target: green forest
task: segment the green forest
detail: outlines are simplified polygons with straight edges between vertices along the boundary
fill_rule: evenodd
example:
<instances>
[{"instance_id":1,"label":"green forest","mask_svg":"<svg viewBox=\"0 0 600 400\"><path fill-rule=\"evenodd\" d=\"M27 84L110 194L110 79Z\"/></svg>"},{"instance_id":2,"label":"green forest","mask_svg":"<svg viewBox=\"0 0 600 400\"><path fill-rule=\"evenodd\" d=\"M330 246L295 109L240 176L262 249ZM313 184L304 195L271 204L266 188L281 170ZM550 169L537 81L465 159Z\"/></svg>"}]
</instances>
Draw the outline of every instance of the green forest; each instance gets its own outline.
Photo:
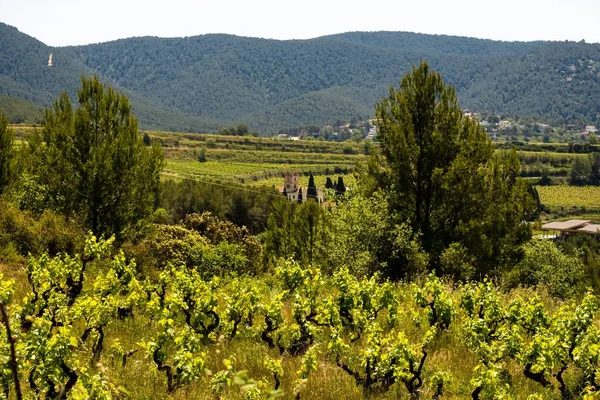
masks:
<instances>
[{"instance_id":1,"label":"green forest","mask_svg":"<svg viewBox=\"0 0 600 400\"><path fill-rule=\"evenodd\" d=\"M349 191L341 178L323 206L315 201L291 202L274 188L236 185L231 181L203 182L164 172L172 161L170 144L179 146L199 136L161 136L141 133L129 99L96 77L82 77L76 99L63 92L45 112L41 129L32 129L18 142L6 116L0 116L0 395L6 398L142 399L185 398L247 399L431 398L514 399L594 399L599 395L600 341L600 243L595 235L574 235L558 242L532 237L541 210L536 190L522 177L520 155L513 149L497 151L478 121L464 116L456 92L427 62L420 62L374 105L379 145L360 150ZM212 156L238 157L229 147L246 145L249 158L255 145L245 136L203 137L206 160L192 147L198 165L209 163ZM329 148L328 161L347 154L344 143L296 143L297 148ZM279 143L265 139L260 146Z\"/></svg>"},{"instance_id":2,"label":"green forest","mask_svg":"<svg viewBox=\"0 0 600 400\"><path fill-rule=\"evenodd\" d=\"M424 58L454 86L463 107L478 111L518 117L528 117L560 127L599 123L600 45L570 42L503 42L470 38L397 32L347 33L306 40L279 41L217 34L171 39L144 37L83 46L52 48L8 25L0 24L0 95L27 100L41 107L48 106L64 90L75 97L81 75L96 75L132 100L134 113L143 128L190 132L215 132L222 128L243 123L262 134L272 134L284 129L313 125L321 126L355 118L365 120L374 116L373 105L386 94L389 86L398 85L398 78ZM53 53L54 66L47 67L49 53Z\"/></svg>"}]
</instances>

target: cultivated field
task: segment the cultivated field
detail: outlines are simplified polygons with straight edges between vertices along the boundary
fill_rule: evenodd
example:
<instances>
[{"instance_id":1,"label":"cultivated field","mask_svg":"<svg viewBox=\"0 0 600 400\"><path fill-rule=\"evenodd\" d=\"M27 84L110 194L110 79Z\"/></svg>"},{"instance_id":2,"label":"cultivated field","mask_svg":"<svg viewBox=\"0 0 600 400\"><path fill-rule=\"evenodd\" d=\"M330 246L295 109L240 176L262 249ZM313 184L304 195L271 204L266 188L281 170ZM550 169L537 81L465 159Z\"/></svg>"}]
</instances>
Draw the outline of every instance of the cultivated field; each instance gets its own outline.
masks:
<instances>
[{"instance_id":1,"label":"cultivated field","mask_svg":"<svg viewBox=\"0 0 600 400\"><path fill-rule=\"evenodd\" d=\"M561 185L562 186L538 186L537 189L540 195L541 202L555 212L561 208L567 210L571 208L593 210L600 210L600 187L592 186L587 186L581 187Z\"/></svg>"},{"instance_id":2,"label":"cultivated field","mask_svg":"<svg viewBox=\"0 0 600 400\"><path fill-rule=\"evenodd\" d=\"M367 160L365 145L356 144L313 141L295 141L270 138L243 137L196 134L180 134L151 132L149 136L164 146L166 159L165 176L177 179L191 179L208 182L246 184L258 187L263 186L270 187L282 185L285 172L292 171L302 172L301 185L308 185L308 176L311 172L315 177L315 184L323 189L328 176L335 182L342 175L346 186L354 183L353 173L357 165Z\"/></svg>"}]
</instances>

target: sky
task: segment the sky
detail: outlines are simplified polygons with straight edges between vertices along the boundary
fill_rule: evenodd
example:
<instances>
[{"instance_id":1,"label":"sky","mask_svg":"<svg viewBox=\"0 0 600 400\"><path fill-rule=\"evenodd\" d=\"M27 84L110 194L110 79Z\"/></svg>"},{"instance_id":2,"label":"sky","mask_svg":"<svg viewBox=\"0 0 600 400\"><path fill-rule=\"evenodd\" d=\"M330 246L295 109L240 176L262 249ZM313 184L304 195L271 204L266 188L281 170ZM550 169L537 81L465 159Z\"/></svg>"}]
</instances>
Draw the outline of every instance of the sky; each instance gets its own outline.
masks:
<instances>
[{"instance_id":1,"label":"sky","mask_svg":"<svg viewBox=\"0 0 600 400\"><path fill-rule=\"evenodd\" d=\"M51 46L77 45L102 42L136 36L181 37L212 33L224 33L246 36L279 39L306 39L331 34L352 31L403 31L464 36L509 41L554 40L584 40L589 43L600 43L600 0L411 0L196 0L53 0L0 0L0 22L9 24Z\"/></svg>"}]
</instances>

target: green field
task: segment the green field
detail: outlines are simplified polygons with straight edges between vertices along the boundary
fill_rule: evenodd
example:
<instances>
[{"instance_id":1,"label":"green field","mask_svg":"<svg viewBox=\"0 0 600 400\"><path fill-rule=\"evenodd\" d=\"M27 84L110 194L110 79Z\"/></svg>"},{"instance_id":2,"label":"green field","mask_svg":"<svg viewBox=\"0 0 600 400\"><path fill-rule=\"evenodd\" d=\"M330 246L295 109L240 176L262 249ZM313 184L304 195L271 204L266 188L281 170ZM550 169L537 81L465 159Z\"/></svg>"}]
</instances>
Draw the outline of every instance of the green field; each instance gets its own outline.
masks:
<instances>
[{"instance_id":1,"label":"green field","mask_svg":"<svg viewBox=\"0 0 600 400\"><path fill-rule=\"evenodd\" d=\"M313 173L317 187L324 188L327 176L335 181L342 175L347 186L354 183L353 173L357 164L367 161L362 146L355 144L314 141L296 141L266 138L207 135L195 135L153 132L150 136L164 146L166 165L162 175L171 178L226 183L247 184L256 187L276 187L282 185L284 174L289 171L302 172L301 185L308 185L308 174ZM204 162L200 161L200 154L204 154Z\"/></svg>"},{"instance_id":2,"label":"green field","mask_svg":"<svg viewBox=\"0 0 600 400\"><path fill-rule=\"evenodd\" d=\"M275 138L224 136L207 134L186 134L159 132L149 132L150 137L164 146L167 163L163 175L170 178L250 185L254 187L278 187L282 185L285 171L298 171L304 173L300 180L302 186L307 186L309 173L313 173L316 185L323 189L328 176L336 183L338 177L342 176L346 185L351 187L355 185L354 171L357 165L366 162L367 157L364 145L349 143L326 142L314 140L295 141ZM560 185L552 186L538 187L542 203L547 206L554 212L570 213L575 212L600 212L600 187L577 187ZM518 155L522 165L522 174L526 176L537 177L545 170L552 176L566 178L575 159L588 156L584 154L542 151L519 151ZM199 157L204 152L206 162L200 162Z\"/></svg>"},{"instance_id":3,"label":"green field","mask_svg":"<svg viewBox=\"0 0 600 400\"><path fill-rule=\"evenodd\" d=\"M571 186L538 186L537 189L540 195L540 201L554 211L562 208L566 210L573 208L591 210L600 210L600 187L592 186L585 186L581 187Z\"/></svg>"},{"instance_id":4,"label":"green field","mask_svg":"<svg viewBox=\"0 0 600 400\"><path fill-rule=\"evenodd\" d=\"M148 131L150 138L163 146L166 159L166 165L163 176L173 179L191 179L203 181L244 184L256 187L277 187L283 184L283 177L286 171L298 171L304 174L301 178L301 185L306 186L308 182L308 174L312 172L317 186L323 188L328 175L335 182L339 176L343 176L346 185L352 187L355 183L354 172L357 165L365 162L367 158L367 150L364 143L348 142L328 142L316 140L305 140L297 141L277 138L242 136L229 136L209 134L196 134ZM554 212L559 211L567 212L575 210L600 211L600 187L576 187L560 185L558 186L537 187L543 204L547 206ZM539 177L544 169L550 176L566 178L575 159L587 157L587 154L544 151L518 151L523 176ZM29 125L12 126L20 139L39 128ZM201 152L205 153L205 162L199 162Z\"/></svg>"}]
</instances>

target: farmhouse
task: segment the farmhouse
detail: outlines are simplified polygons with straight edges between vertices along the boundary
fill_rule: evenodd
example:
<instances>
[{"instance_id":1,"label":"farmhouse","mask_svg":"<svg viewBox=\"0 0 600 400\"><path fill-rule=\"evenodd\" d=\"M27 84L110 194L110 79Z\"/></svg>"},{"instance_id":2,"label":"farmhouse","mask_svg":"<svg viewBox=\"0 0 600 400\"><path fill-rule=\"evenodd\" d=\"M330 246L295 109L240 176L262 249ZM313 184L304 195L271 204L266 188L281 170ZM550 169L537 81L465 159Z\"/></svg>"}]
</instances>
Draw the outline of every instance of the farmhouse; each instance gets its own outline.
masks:
<instances>
[{"instance_id":1,"label":"farmhouse","mask_svg":"<svg viewBox=\"0 0 600 400\"><path fill-rule=\"evenodd\" d=\"M565 238L572 234L580 234L578 233L597 235L600 239L600 224L591 224L591 220L569 220L567 221L547 223L542 226L542 231L549 231L554 233L553 237L560 238Z\"/></svg>"}]
</instances>

